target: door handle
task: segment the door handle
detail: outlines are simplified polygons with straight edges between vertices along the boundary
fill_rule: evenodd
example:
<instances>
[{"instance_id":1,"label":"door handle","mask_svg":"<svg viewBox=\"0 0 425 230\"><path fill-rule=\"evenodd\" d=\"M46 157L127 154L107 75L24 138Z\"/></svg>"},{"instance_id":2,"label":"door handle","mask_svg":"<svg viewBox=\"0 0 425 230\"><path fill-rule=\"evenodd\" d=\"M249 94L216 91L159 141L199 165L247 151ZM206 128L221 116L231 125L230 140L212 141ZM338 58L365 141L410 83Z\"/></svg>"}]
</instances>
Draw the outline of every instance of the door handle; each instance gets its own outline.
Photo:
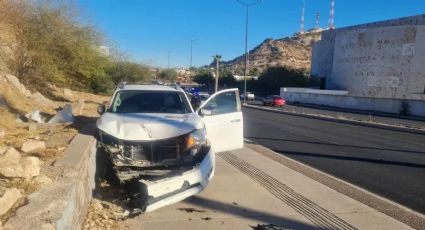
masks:
<instances>
[{"instance_id":1,"label":"door handle","mask_svg":"<svg viewBox=\"0 0 425 230\"><path fill-rule=\"evenodd\" d=\"M236 119L229 121L232 123L236 123L241 121L241 119Z\"/></svg>"}]
</instances>

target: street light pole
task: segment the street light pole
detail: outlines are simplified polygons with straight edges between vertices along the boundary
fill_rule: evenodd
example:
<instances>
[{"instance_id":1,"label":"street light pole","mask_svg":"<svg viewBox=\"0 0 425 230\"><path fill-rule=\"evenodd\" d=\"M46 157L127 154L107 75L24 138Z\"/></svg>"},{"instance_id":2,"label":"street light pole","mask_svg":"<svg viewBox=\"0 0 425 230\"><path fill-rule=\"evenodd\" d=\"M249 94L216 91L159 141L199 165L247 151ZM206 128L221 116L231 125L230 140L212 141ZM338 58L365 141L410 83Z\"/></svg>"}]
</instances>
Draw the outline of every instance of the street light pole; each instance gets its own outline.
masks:
<instances>
[{"instance_id":1,"label":"street light pole","mask_svg":"<svg viewBox=\"0 0 425 230\"><path fill-rule=\"evenodd\" d=\"M219 72L219 67L221 56L222 55L218 55L218 54L214 56L213 56L216 63L216 71L215 86L215 92L218 92L218 88Z\"/></svg>"},{"instance_id":2,"label":"street light pole","mask_svg":"<svg viewBox=\"0 0 425 230\"><path fill-rule=\"evenodd\" d=\"M245 62L244 81L244 103L246 103L247 91L247 77L248 73L249 61L248 42L248 33L249 7L257 4L262 3L262 0L258 0L254 2L250 3L246 3L241 0L238 0L236 1L246 7L246 19L245 30L246 28L245 35Z\"/></svg>"},{"instance_id":3,"label":"street light pole","mask_svg":"<svg viewBox=\"0 0 425 230\"><path fill-rule=\"evenodd\" d=\"M170 51L168 51L167 55L168 53L167 58L167 69L171 68L170 67Z\"/></svg>"},{"instance_id":4,"label":"street light pole","mask_svg":"<svg viewBox=\"0 0 425 230\"><path fill-rule=\"evenodd\" d=\"M193 42L199 40L198 38L194 39L186 38L189 42L190 40L190 62L189 71L189 75L191 75L192 62L193 46Z\"/></svg>"}]
</instances>

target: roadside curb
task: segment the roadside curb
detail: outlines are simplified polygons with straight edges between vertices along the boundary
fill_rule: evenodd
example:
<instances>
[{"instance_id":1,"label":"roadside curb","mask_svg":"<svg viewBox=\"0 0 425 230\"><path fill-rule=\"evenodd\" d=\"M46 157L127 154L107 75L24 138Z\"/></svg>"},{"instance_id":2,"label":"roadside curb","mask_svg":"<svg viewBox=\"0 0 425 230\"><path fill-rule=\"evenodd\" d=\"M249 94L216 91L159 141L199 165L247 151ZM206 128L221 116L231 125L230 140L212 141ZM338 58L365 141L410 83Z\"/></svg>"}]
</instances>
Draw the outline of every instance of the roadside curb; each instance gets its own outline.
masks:
<instances>
[{"instance_id":1,"label":"roadside curb","mask_svg":"<svg viewBox=\"0 0 425 230\"><path fill-rule=\"evenodd\" d=\"M425 135L425 130L423 130L412 128L400 126L396 126L389 124L377 124L371 123L364 121L351 120L335 118L335 117L326 116L310 114L285 111L269 108L265 108L253 105L245 104L243 104L243 108L244 107L260 110L277 113L285 114L287 115L303 117L316 119L320 120L336 122L350 124L362 126L390 130L404 132L416 134L420 134Z\"/></svg>"},{"instance_id":2,"label":"roadside curb","mask_svg":"<svg viewBox=\"0 0 425 230\"><path fill-rule=\"evenodd\" d=\"M278 153L251 140L245 140L245 147L246 147L287 167L312 179L342 194L368 206L380 212L416 229L423 229L425 226L425 215L422 214L395 202L350 183L333 176L315 168Z\"/></svg>"},{"instance_id":3,"label":"roadside curb","mask_svg":"<svg viewBox=\"0 0 425 230\"><path fill-rule=\"evenodd\" d=\"M55 162L54 166L61 170L61 174L58 180L52 184L28 196L27 200L28 204L18 209L16 215L10 219L5 224L4 229L55 229L62 230L81 229L92 197L92 192L95 188L96 146L96 141L93 136L86 134L77 134L71 142L62 157Z\"/></svg>"}]
</instances>

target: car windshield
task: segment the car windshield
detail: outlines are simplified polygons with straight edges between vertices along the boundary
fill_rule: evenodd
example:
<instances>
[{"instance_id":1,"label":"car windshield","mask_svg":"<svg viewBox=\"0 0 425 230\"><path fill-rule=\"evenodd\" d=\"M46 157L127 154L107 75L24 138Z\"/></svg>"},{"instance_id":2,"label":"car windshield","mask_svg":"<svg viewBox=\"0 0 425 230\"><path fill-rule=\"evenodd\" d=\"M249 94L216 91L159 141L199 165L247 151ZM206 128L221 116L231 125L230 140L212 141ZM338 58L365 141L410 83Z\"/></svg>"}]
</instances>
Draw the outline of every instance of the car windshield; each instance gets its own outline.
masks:
<instances>
[{"instance_id":1,"label":"car windshield","mask_svg":"<svg viewBox=\"0 0 425 230\"><path fill-rule=\"evenodd\" d=\"M190 113L191 111L190 107L183 93L182 92L164 91L153 91L131 90L123 90L118 92L117 92L110 110L110 112L115 113L160 113L183 114Z\"/></svg>"}]
</instances>

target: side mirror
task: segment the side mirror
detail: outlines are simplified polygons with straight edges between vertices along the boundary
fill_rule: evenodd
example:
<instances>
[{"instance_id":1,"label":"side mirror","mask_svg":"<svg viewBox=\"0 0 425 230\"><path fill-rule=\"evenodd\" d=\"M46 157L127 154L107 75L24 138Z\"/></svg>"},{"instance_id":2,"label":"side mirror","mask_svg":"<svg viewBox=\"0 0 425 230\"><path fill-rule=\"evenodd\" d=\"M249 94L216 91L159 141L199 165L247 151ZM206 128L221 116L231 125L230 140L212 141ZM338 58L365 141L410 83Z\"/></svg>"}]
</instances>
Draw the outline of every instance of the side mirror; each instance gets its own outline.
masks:
<instances>
[{"instance_id":1,"label":"side mirror","mask_svg":"<svg viewBox=\"0 0 425 230\"><path fill-rule=\"evenodd\" d=\"M104 104L100 104L102 105L99 105L97 111L99 115L100 115L104 114L106 110L106 106Z\"/></svg>"}]
</instances>

